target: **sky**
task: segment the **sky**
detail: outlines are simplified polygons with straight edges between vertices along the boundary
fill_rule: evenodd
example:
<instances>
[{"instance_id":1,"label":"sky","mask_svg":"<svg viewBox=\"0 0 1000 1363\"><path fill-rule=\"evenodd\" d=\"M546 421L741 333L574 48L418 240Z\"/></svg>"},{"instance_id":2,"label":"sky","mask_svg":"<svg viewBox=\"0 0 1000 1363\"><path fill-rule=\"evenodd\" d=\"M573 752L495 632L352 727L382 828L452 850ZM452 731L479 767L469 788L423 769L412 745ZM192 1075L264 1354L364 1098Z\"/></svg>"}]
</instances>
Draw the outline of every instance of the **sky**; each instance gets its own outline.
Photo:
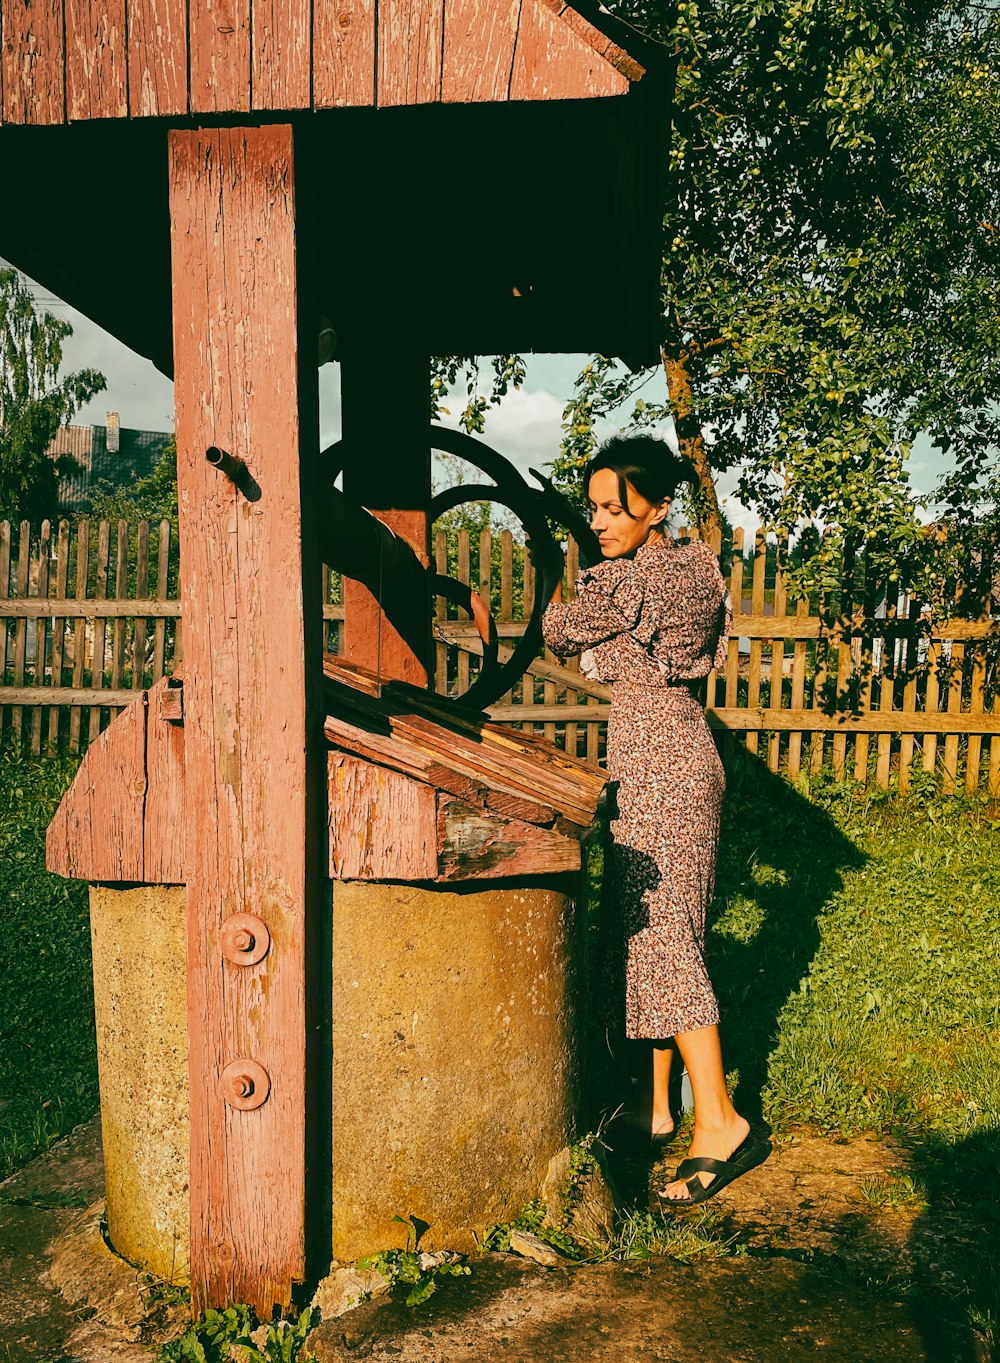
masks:
<instances>
[{"instance_id":1,"label":"sky","mask_svg":"<svg viewBox=\"0 0 1000 1363\"><path fill-rule=\"evenodd\" d=\"M40 303L73 326L73 334L64 344L64 370L95 368L105 375L108 387L74 417L75 424L105 425L107 411L118 411L122 427L158 431L174 429L173 384L144 359L42 287L29 280ZM531 467L544 470L559 451L562 409L572 393L574 380L589 355L527 355L527 377L521 390L512 390L499 407L488 412L484 439L526 474ZM333 362L320 369L320 426L324 448L340 435L340 367ZM927 441L917 440L909 463L911 485L921 493L933 487L943 470L943 460ZM736 473L720 478L719 494L731 522L751 534L755 531L758 518L733 495ZM655 370L641 395L649 401L663 401L667 395L663 371ZM464 404L464 393L457 393L445 403L452 415L442 417L444 424L455 425ZM609 419L597 425L602 438L628 422L625 410L618 421ZM674 433L668 422L661 433L672 442ZM487 378L491 369L487 360L482 367Z\"/></svg>"}]
</instances>

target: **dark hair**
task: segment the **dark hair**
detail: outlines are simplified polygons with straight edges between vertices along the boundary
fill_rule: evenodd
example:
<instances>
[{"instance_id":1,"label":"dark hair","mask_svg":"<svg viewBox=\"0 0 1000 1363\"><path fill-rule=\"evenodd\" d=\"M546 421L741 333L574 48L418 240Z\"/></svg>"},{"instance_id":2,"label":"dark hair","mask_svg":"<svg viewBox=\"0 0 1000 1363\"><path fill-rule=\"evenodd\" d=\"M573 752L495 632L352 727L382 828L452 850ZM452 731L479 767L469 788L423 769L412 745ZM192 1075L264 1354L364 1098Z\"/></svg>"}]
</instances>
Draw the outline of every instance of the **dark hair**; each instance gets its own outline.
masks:
<instances>
[{"instance_id":1,"label":"dark hair","mask_svg":"<svg viewBox=\"0 0 1000 1363\"><path fill-rule=\"evenodd\" d=\"M658 504L667 498L672 498L680 484L695 480L695 470L689 461L674 453L664 440L647 432L613 436L603 443L584 468L584 486L586 490L594 473L602 469L610 469L617 474L619 498L626 515L632 516L628 503L626 482L650 503Z\"/></svg>"}]
</instances>

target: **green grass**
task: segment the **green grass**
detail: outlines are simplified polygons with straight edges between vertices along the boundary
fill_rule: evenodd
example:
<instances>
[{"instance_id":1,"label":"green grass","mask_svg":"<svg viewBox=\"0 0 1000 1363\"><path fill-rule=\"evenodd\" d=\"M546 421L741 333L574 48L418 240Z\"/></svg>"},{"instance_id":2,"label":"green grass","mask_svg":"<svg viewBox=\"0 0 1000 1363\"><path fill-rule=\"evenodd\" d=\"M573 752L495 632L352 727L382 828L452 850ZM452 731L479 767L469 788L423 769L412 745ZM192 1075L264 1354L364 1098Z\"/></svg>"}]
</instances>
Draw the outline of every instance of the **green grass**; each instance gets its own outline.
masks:
<instances>
[{"instance_id":1,"label":"green grass","mask_svg":"<svg viewBox=\"0 0 1000 1363\"><path fill-rule=\"evenodd\" d=\"M98 1098L89 925L86 886L47 874L44 863L44 831L75 770L75 763L62 759L28 758L9 746L0 755L0 909L3 933L0 966L0 1178L7 1176L96 1110Z\"/></svg>"}]
</instances>

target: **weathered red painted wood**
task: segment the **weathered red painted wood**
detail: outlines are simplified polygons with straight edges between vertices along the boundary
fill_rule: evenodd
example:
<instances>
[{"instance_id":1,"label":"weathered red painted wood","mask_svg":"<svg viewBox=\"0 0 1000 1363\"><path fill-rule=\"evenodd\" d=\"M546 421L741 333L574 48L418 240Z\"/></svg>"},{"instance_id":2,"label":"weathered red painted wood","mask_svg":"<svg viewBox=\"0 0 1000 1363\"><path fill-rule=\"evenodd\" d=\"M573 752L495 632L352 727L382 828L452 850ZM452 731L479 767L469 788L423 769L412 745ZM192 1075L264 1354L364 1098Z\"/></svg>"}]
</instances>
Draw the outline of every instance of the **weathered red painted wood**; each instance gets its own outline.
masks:
<instances>
[{"instance_id":1,"label":"weathered red painted wood","mask_svg":"<svg viewBox=\"0 0 1000 1363\"><path fill-rule=\"evenodd\" d=\"M315 470L317 392L314 352L298 358L295 181L290 126L171 132L170 156L176 417L185 639L184 691L191 1126L191 1256L193 1309L235 1300L253 1302L262 1313L290 1300L292 1281L304 1272L305 1118L305 931L318 900L325 866L317 808L325 785L320 715L307 706L307 678L321 676L320 562L313 529L303 543L304 486ZM272 948L257 965L234 965L220 954L219 933L225 918L240 911L258 915L270 931ZM228 1064L245 1059L262 1065L272 1081L264 1104L246 1111L230 1104L221 1081ZM248 501L204 453L212 445L242 458L262 495Z\"/></svg>"},{"instance_id":2,"label":"weathered red painted wood","mask_svg":"<svg viewBox=\"0 0 1000 1363\"><path fill-rule=\"evenodd\" d=\"M342 581L342 598L345 610L345 656L348 660L369 668L381 678L399 680L418 686L427 685L427 669L382 611L377 598L364 584L345 576ZM428 534L428 516L422 511L380 510L376 513L379 519L414 548L426 564L427 558L425 546Z\"/></svg>"},{"instance_id":3,"label":"weathered red painted wood","mask_svg":"<svg viewBox=\"0 0 1000 1363\"><path fill-rule=\"evenodd\" d=\"M63 0L0 0L0 80L3 97L3 121L16 124L59 124L65 120L64 48Z\"/></svg>"},{"instance_id":4,"label":"weathered red painted wood","mask_svg":"<svg viewBox=\"0 0 1000 1363\"><path fill-rule=\"evenodd\" d=\"M441 60L444 25L444 0L378 0L378 51L377 102L380 107L437 102L441 97Z\"/></svg>"},{"instance_id":5,"label":"weathered red painted wood","mask_svg":"<svg viewBox=\"0 0 1000 1363\"><path fill-rule=\"evenodd\" d=\"M147 698L144 692L90 745L71 786L48 827L46 838L46 864L52 874L101 882L143 881L143 814L147 783L145 758Z\"/></svg>"},{"instance_id":6,"label":"weathered red painted wood","mask_svg":"<svg viewBox=\"0 0 1000 1363\"><path fill-rule=\"evenodd\" d=\"M250 0L189 0L190 108L193 113L248 112L251 102L251 29Z\"/></svg>"},{"instance_id":7,"label":"weathered red painted wood","mask_svg":"<svg viewBox=\"0 0 1000 1363\"><path fill-rule=\"evenodd\" d=\"M313 103L315 108L371 106L375 101L376 42L376 0L313 0Z\"/></svg>"},{"instance_id":8,"label":"weathered red painted wood","mask_svg":"<svg viewBox=\"0 0 1000 1363\"><path fill-rule=\"evenodd\" d=\"M143 819L143 882L151 884L184 884L187 879L186 829L185 734L183 725L173 719L180 711L178 700L184 693L165 677L148 691L146 750L146 776L147 788Z\"/></svg>"},{"instance_id":9,"label":"weathered red painted wood","mask_svg":"<svg viewBox=\"0 0 1000 1363\"><path fill-rule=\"evenodd\" d=\"M127 0L129 112L132 117L150 117L182 114L188 112L188 51L187 0Z\"/></svg>"},{"instance_id":10,"label":"weathered red painted wood","mask_svg":"<svg viewBox=\"0 0 1000 1363\"><path fill-rule=\"evenodd\" d=\"M562 0L541 0L562 22L567 24L586 44L630 82L638 81L645 75L645 68L623 48L596 28L576 10Z\"/></svg>"},{"instance_id":11,"label":"weathered red painted wood","mask_svg":"<svg viewBox=\"0 0 1000 1363\"><path fill-rule=\"evenodd\" d=\"M251 107L260 110L288 110L308 107L310 102L311 16L311 0L252 0Z\"/></svg>"},{"instance_id":12,"label":"weathered red painted wood","mask_svg":"<svg viewBox=\"0 0 1000 1363\"><path fill-rule=\"evenodd\" d=\"M187 880L184 847L184 732L181 725L162 720L163 699L171 695L169 679L165 679L135 700L90 744L75 778L47 829L47 865L54 874L96 882L163 884L183 884Z\"/></svg>"},{"instance_id":13,"label":"weathered red painted wood","mask_svg":"<svg viewBox=\"0 0 1000 1363\"><path fill-rule=\"evenodd\" d=\"M436 825L436 795L431 787L404 775L336 751L329 755L329 866L331 878L374 880L387 879L432 880L437 873Z\"/></svg>"},{"instance_id":14,"label":"weathered red painted wood","mask_svg":"<svg viewBox=\"0 0 1000 1363\"><path fill-rule=\"evenodd\" d=\"M554 831L503 818L441 793L438 797L438 881L495 879L510 875L526 876L578 871L581 864L581 848L577 838L564 836Z\"/></svg>"},{"instance_id":15,"label":"weathered red painted wood","mask_svg":"<svg viewBox=\"0 0 1000 1363\"><path fill-rule=\"evenodd\" d=\"M447 0L442 85L442 99L447 102L507 101L509 92L517 32L517 21L522 0L498 4L493 0Z\"/></svg>"},{"instance_id":16,"label":"weathered red painted wood","mask_svg":"<svg viewBox=\"0 0 1000 1363\"><path fill-rule=\"evenodd\" d=\"M625 94L630 87L630 79L607 60L562 17L558 17L543 0L522 0L510 88L511 100L572 99Z\"/></svg>"},{"instance_id":17,"label":"weathered red painted wood","mask_svg":"<svg viewBox=\"0 0 1000 1363\"><path fill-rule=\"evenodd\" d=\"M67 115L70 121L96 118L123 118L128 116L125 0L74 0L66 6L66 95Z\"/></svg>"}]
</instances>

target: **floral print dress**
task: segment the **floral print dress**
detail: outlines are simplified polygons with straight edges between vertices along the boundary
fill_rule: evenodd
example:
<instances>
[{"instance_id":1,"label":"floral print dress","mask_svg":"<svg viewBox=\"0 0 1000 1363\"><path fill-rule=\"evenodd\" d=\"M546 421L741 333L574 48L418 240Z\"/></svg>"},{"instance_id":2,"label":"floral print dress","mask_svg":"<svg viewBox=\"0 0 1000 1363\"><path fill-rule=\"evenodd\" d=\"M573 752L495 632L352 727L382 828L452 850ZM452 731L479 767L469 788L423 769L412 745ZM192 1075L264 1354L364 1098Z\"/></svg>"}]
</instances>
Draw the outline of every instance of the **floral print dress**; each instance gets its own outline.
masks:
<instances>
[{"instance_id":1,"label":"floral print dress","mask_svg":"<svg viewBox=\"0 0 1000 1363\"><path fill-rule=\"evenodd\" d=\"M542 618L545 644L560 657L581 653L581 670L591 678L614 684L607 739L607 763L617 804L612 820L603 895L608 917L607 982L611 1004L631 1038L662 1039L719 1022L718 1005L704 962L705 918L713 895L724 777L722 765L695 689L712 668L724 666L730 619L725 585L714 554L702 540L680 544L654 531L631 558L605 560L581 574L574 602L550 604Z\"/></svg>"}]
</instances>

